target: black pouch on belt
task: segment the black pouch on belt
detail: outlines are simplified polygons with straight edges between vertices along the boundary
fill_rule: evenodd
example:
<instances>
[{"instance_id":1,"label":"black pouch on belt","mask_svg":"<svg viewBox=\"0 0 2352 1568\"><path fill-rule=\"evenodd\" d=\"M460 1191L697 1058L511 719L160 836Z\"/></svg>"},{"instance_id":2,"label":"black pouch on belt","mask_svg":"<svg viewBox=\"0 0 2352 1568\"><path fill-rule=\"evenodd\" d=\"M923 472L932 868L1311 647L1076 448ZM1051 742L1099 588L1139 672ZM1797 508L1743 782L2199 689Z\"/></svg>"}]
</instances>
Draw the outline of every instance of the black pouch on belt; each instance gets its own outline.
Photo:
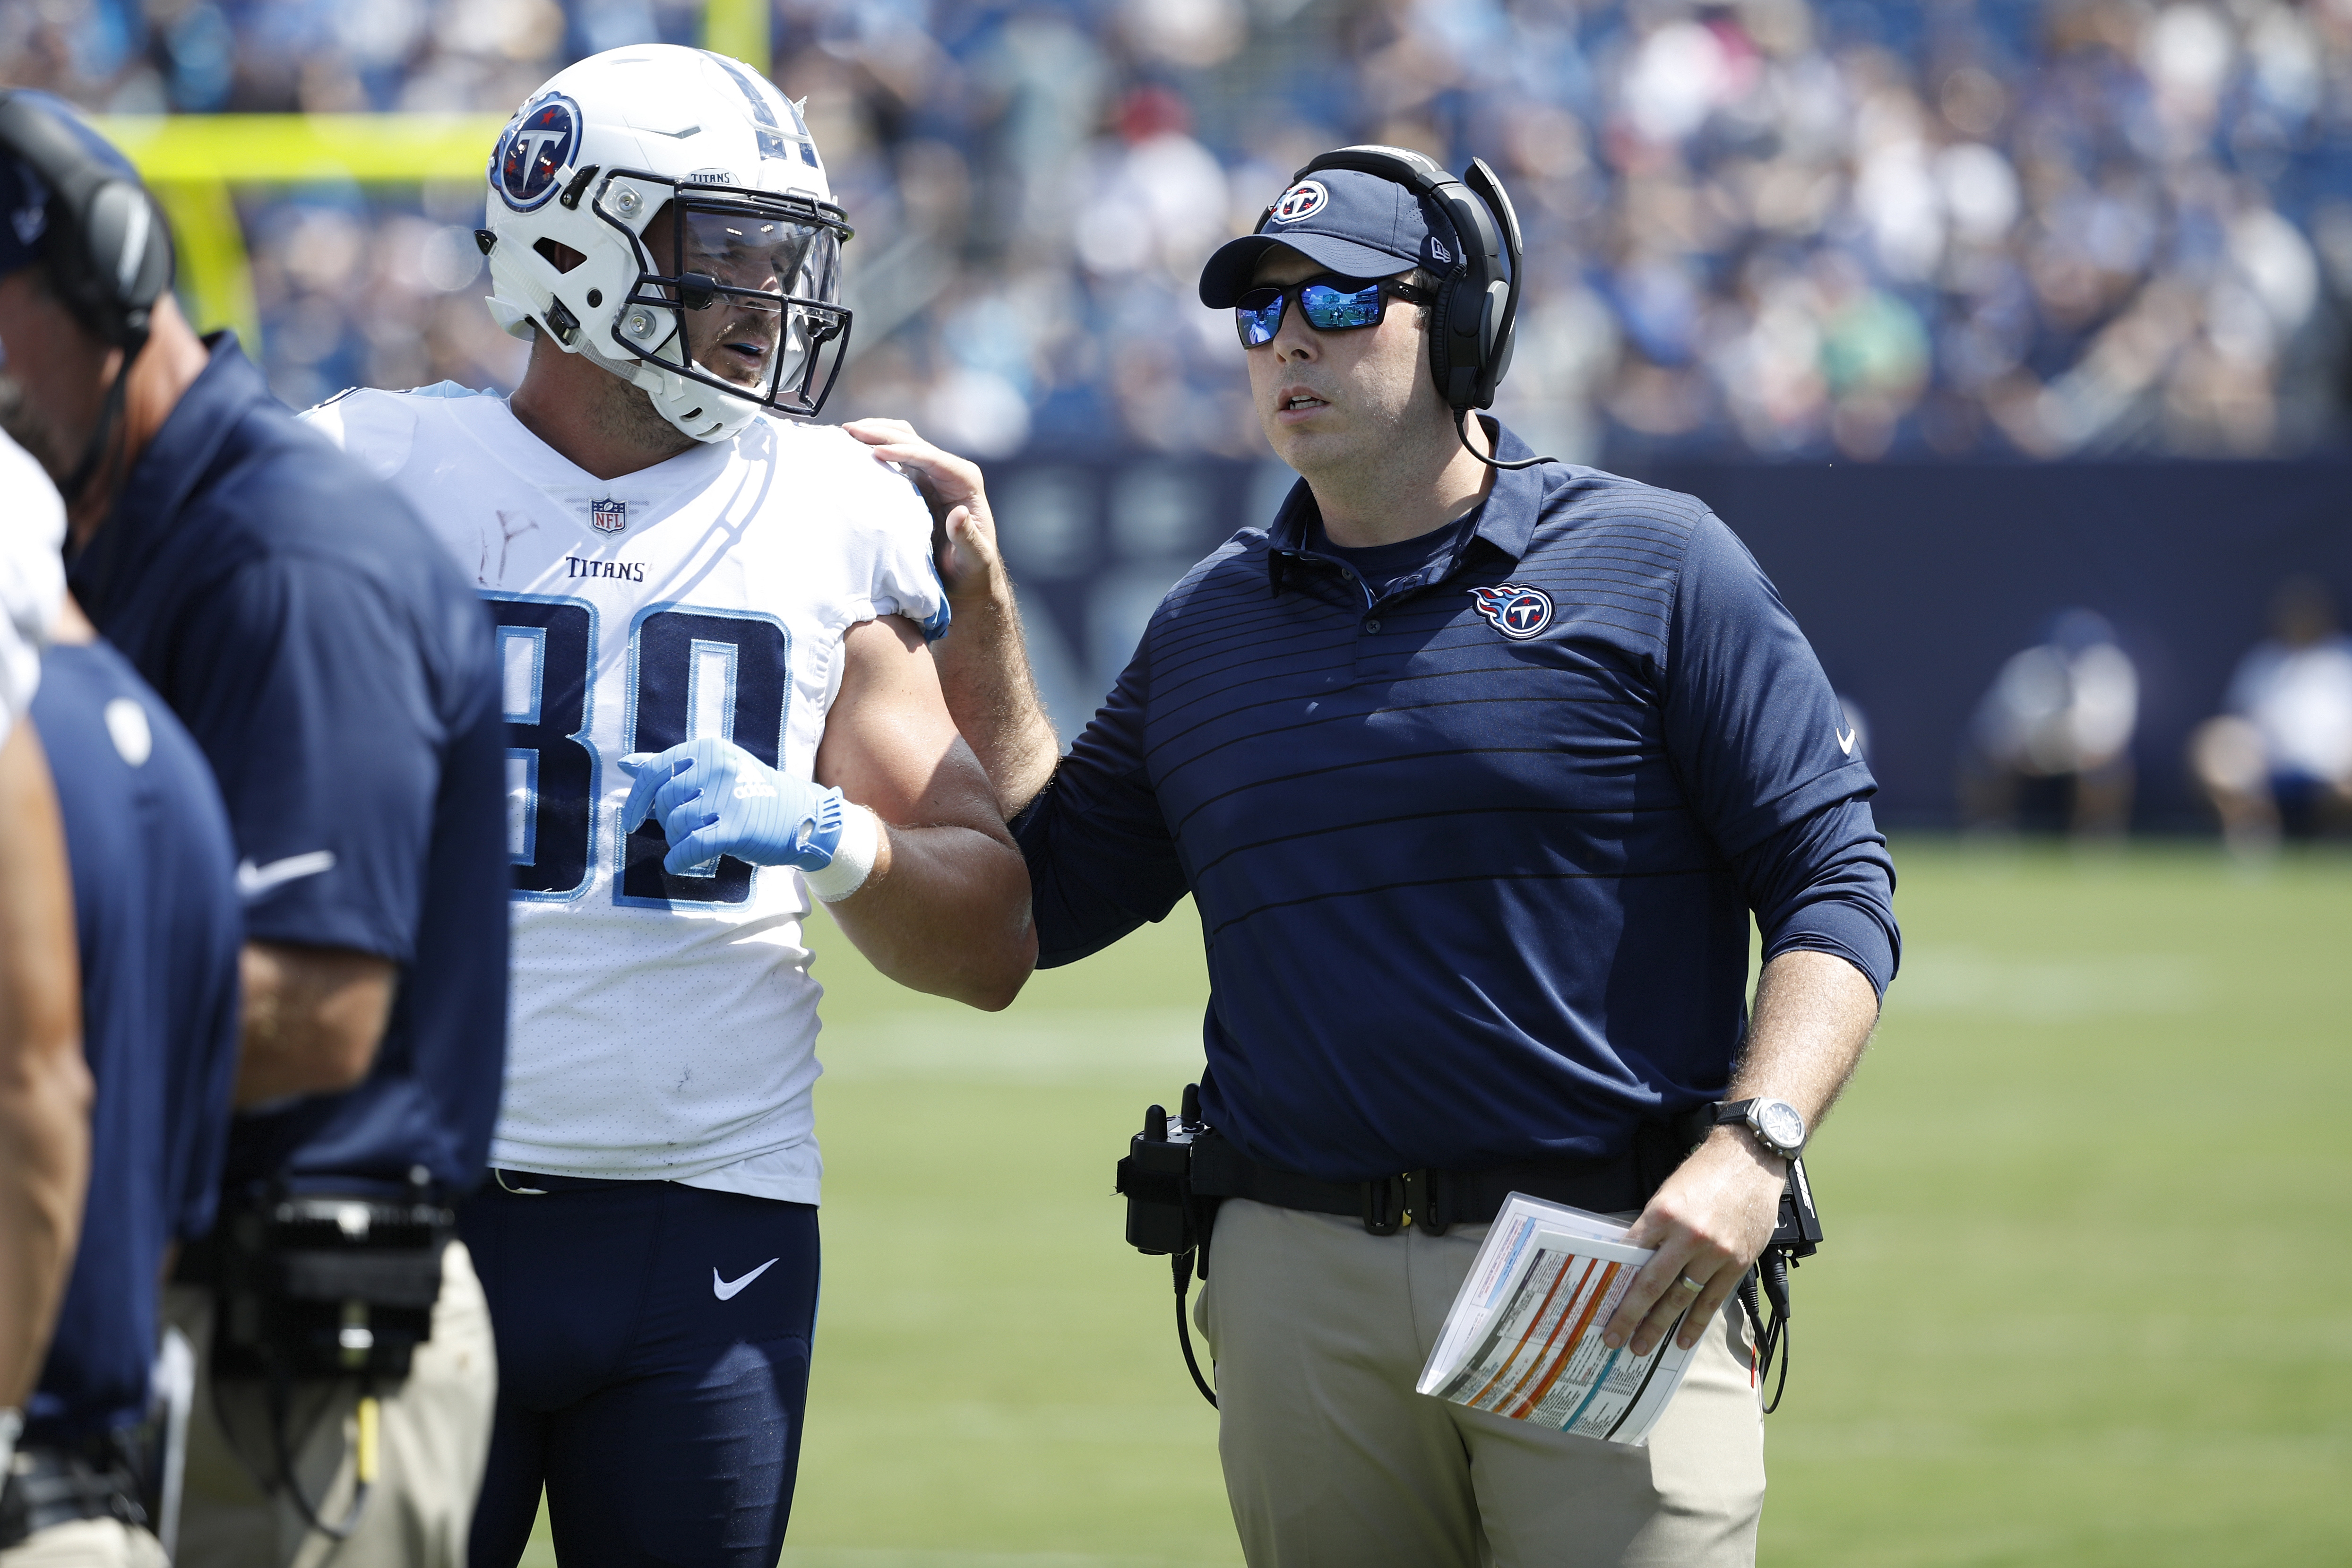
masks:
<instances>
[{"instance_id":1,"label":"black pouch on belt","mask_svg":"<svg viewBox=\"0 0 2352 1568\"><path fill-rule=\"evenodd\" d=\"M211 1284L215 1296L214 1367L216 1374L312 1377L365 1374L381 1383L406 1377L415 1345L428 1342L441 1284L443 1253L454 1232L455 1214L421 1195L395 1200L343 1194L280 1193L229 1211L180 1278Z\"/></svg>"}]
</instances>

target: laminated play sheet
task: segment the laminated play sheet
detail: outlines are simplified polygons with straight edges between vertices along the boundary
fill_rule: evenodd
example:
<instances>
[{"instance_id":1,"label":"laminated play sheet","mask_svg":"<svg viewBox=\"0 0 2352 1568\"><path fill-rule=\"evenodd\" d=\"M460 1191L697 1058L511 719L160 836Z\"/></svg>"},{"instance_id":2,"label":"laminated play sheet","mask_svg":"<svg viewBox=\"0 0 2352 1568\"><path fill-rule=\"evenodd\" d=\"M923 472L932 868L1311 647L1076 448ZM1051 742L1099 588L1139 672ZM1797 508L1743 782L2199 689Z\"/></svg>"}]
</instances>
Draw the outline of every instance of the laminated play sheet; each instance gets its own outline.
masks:
<instances>
[{"instance_id":1,"label":"laminated play sheet","mask_svg":"<svg viewBox=\"0 0 2352 1568\"><path fill-rule=\"evenodd\" d=\"M1654 1253L1629 1242L1626 1227L1586 1211L1513 1194L1495 1221L1455 1300L1417 1387L1421 1393L1486 1411L1627 1446L1643 1446L1696 1353L1675 1345L1679 1321L1647 1357L1604 1346L1600 1334L1625 1290Z\"/></svg>"}]
</instances>

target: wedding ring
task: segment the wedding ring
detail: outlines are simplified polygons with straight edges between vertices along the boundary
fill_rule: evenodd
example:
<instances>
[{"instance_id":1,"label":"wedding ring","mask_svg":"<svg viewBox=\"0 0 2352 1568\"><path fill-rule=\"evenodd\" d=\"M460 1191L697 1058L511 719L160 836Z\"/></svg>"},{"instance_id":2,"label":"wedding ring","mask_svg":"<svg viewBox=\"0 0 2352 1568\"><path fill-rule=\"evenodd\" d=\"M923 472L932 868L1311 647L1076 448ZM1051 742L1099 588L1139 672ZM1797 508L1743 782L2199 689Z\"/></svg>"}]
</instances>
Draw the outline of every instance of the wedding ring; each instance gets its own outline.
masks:
<instances>
[{"instance_id":1,"label":"wedding ring","mask_svg":"<svg viewBox=\"0 0 2352 1568\"><path fill-rule=\"evenodd\" d=\"M1703 1284L1693 1279L1685 1274L1678 1279L1680 1284L1696 1291L1704 1291Z\"/></svg>"}]
</instances>

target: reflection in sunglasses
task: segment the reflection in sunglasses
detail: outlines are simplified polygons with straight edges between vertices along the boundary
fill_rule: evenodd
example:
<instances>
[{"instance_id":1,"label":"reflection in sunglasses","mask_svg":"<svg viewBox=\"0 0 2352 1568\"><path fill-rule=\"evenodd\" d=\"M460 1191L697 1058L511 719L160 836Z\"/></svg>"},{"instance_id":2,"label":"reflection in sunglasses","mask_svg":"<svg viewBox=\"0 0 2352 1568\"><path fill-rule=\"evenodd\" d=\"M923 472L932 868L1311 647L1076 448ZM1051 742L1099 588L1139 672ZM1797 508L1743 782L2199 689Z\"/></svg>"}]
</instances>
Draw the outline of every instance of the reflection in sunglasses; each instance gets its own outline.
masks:
<instances>
[{"instance_id":1,"label":"reflection in sunglasses","mask_svg":"<svg viewBox=\"0 0 2352 1568\"><path fill-rule=\"evenodd\" d=\"M1307 323L1319 331L1347 331L1376 326L1384 319L1386 298L1392 296L1420 304L1430 300L1428 291L1394 280L1384 279L1368 283L1325 273L1287 286L1257 288L1241 295L1234 307L1238 334L1245 349L1269 343L1278 333L1289 299L1297 298Z\"/></svg>"}]
</instances>

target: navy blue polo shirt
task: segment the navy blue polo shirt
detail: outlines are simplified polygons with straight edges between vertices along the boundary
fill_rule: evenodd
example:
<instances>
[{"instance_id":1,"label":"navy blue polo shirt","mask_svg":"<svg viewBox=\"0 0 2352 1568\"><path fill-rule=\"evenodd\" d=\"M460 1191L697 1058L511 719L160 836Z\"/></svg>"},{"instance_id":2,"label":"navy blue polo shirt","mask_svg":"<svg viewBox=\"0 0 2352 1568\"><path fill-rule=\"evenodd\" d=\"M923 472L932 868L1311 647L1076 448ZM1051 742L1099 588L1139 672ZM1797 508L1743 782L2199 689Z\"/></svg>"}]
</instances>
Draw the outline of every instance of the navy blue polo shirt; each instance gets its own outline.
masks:
<instances>
[{"instance_id":1,"label":"navy blue polo shirt","mask_svg":"<svg viewBox=\"0 0 2352 1568\"><path fill-rule=\"evenodd\" d=\"M58 1443L142 1419L156 1339L160 1270L168 1243L203 1235L211 1226L237 1062L238 952L243 931L228 822L203 754L161 701L111 647L60 645L48 652L31 712L56 781L71 872L81 979L84 1050L94 1083L90 1173L84 1226L50 1347L26 1415L31 1437Z\"/></svg>"},{"instance_id":2,"label":"navy blue polo shirt","mask_svg":"<svg viewBox=\"0 0 2352 1568\"><path fill-rule=\"evenodd\" d=\"M278 405L230 336L226 335L127 476L115 510L68 569L69 582L87 611L186 724L211 764L233 824L248 940L363 951L399 966L394 1005L370 1075L353 1090L254 1108L236 1120L225 1180L234 1189L278 1179L307 1187L404 1183L417 1167L451 1193L479 1180L499 1097L505 1051L508 919L503 783L505 740L489 626L483 606L403 500Z\"/></svg>"},{"instance_id":3,"label":"navy blue polo shirt","mask_svg":"<svg viewBox=\"0 0 2352 1568\"><path fill-rule=\"evenodd\" d=\"M1639 1123L1722 1095L1743 1033L1750 910L1769 956L1806 947L1845 956L1884 990L1897 962L1892 868L1865 802L1875 787L1811 648L1749 553L1700 502L1584 468L1548 465L1496 474L1489 497L1443 552L1371 593L1349 565L1309 545L1319 533L1310 491L1298 484L1270 529L1246 529L1187 574L1158 608L1129 668L1017 831L1030 866L1042 966L1082 958L1193 893L1202 921L1210 974L1203 1113L1256 1159L1336 1182L1425 1166L1465 1170L1541 1156L1602 1157L1626 1150ZM1504 456L1533 455L1506 433Z\"/></svg>"}]
</instances>

